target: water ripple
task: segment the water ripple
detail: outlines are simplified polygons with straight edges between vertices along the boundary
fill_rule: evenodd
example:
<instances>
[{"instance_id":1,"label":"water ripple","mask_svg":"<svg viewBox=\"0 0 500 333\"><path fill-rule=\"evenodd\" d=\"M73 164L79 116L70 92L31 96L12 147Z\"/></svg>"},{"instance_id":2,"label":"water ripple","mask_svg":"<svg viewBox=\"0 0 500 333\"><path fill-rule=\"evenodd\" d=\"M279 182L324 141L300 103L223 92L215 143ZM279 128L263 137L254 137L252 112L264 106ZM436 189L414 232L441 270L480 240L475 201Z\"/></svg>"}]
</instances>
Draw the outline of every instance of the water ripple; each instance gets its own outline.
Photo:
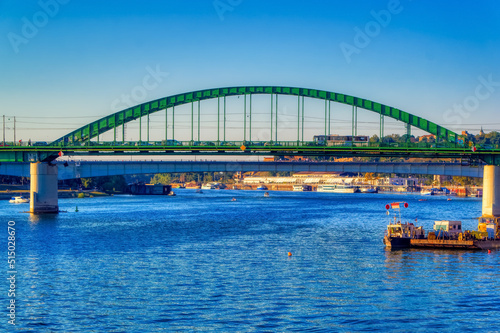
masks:
<instances>
[{"instance_id":1,"label":"water ripple","mask_svg":"<svg viewBox=\"0 0 500 333\"><path fill-rule=\"evenodd\" d=\"M275 192L267 199L258 191L206 191L202 196L189 190L178 190L177 197L121 196L80 200L74 199L60 200L61 209L71 211L54 217L41 217L35 221L15 212L7 203L0 202L0 214L6 219L16 213L16 234L19 238L17 300L19 329L36 331L179 332L203 331L234 332L358 332L496 331L500 330L500 325L494 320L500 313L499 253L434 250L386 251L381 240L387 223L384 206L388 202L401 200L401 196L380 194L373 196ZM407 195L403 198L411 204L407 217L430 229L434 219L462 220L465 228L476 229L472 217L481 214L481 201L467 199L448 201L435 197L421 203L418 196ZM7 303L6 293L0 293L0 302ZM0 237L0 247L6 245L4 237ZM79 213L71 212L75 205L79 207ZM237 195L237 203L229 200Z\"/></svg>"}]
</instances>

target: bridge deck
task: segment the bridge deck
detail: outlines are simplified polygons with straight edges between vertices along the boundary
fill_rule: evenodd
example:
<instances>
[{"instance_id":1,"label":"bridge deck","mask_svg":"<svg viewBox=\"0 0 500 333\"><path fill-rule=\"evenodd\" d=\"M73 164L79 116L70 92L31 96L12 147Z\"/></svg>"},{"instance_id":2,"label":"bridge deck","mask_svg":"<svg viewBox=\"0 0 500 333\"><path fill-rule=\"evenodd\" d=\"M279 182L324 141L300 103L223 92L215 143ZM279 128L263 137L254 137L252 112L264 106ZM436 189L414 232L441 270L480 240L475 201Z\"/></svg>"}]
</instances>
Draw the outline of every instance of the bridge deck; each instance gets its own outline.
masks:
<instances>
[{"instance_id":1,"label":"bridge deck","mask_svg":"<svg viewBox=\"0 0 500 333\"><path fill-rule=\"evenodd\" d=\"M465 147L445 145L413 145L409 144L387 145L373 145L360 147L350 146L325 146L315 145L311 142L302 144L287 142L270 144L266 143L248 144L241 142L236 142L224 145L220 145L210 142L205 142L198 145L188 144L181 144L173 146L158 145L145 143L139 144L120 143L114 145L94 144L75 146L10 146L0 147L0 162L28 162L53 158L60 152L65 155L132 155L136 154L147 155L187 155L210 154L245 155L293 155L316 156L348 156L371 157L400 157L433 158L465 158L485 161L486 163L500 165L500 149L490 149L480 148L475 151Z\"/></svg>"},{"instance_id":2,"label":"bridge deck","mask_svg":"<svg viewBox=\"0 0 500 333\"><path fill-rule=\"evenodd\" d=\"M458 176L477 177L483 177L483 166L474 167L462 165L458 163L366 163L352 162L344 163L322 162L271 162L249 161L201 161L84 161L64 163L57 163L59 179L71 179L85 177L92 177L118 175L193 172L246 172L250 171L293 172L303 171L314 172L392 173L403 174L424 174ZM0 174L29 177L30 171L28 163L0 163Z\"/></svg>"}]
</instances>

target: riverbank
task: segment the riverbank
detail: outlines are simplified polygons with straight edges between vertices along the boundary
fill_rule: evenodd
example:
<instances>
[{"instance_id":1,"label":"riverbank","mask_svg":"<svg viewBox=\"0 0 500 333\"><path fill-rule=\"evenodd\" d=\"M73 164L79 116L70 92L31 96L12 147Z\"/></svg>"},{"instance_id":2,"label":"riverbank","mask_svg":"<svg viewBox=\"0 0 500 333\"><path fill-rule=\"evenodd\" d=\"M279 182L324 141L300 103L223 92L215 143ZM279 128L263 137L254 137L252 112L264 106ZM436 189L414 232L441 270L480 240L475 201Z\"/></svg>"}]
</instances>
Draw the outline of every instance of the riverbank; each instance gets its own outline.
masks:
<instances>
[{"instance_id":1,"label":"riverbank","mask_svg":"<svg viewBox=\"0 0 500 333\"><path fill-rule=\"evenodd\" d=\"M243 190L257 190L280 191L294 191L292 184L275 184L271 183L245 184L225 184L226 188L224 189ZM376 188L378 193L410 193L419 194L422 189L430 189L436 187L434 186L412 187L388 185L375 186L365 185L355 185L353 186L361 188L365 187ZM446 186L447 189L459 197L481 197L482 191L482 186ZM311 188L310 192L316 192L318 187L321 184L308 184ZM172 184L172 188L176 190L180 184ZM191 189L196 187L187 187Z\"/></svg>"}]
</instances>

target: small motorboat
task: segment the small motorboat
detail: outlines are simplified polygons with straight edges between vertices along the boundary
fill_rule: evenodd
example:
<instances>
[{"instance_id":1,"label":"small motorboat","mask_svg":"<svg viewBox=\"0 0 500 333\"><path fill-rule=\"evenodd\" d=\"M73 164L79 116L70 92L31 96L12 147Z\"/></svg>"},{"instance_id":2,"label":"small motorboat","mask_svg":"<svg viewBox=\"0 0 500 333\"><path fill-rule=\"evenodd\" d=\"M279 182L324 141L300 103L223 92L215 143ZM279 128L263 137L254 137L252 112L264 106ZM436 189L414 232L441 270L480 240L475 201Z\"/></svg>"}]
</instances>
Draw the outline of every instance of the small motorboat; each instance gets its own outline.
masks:
<instances>
[{"instance_id":1,"label":"small motorboat","mask_svg":"<svg viewBox=\"0 0 500 333\"><path fill-rule=\"evenodd\" d=\"M29 203L29 199L27 198L22 197L24 196L16 196L12 197L9 201L11 203Z\"/></svg>"},{"instance_id":2,"label":"small motorboat","mask_svg":"<svg viewBox=\"0 0 500 333\"><path fill-rule=\"evenodd\" d=\"M264 197L269 197L269 192L265 192L264 195Z\"/></svg>"}]
</instances>

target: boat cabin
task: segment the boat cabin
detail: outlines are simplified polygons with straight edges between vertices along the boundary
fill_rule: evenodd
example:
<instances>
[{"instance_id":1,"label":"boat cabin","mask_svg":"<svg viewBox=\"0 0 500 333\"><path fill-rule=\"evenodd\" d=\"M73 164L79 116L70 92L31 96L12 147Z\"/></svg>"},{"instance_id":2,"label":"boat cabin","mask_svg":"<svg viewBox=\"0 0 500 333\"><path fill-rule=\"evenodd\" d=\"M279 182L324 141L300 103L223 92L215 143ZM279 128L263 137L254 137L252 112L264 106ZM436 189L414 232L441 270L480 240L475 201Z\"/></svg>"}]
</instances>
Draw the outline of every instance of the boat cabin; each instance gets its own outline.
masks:
<instances>
[{"instance_id":1,"label":"boat cabin","mask_svg":"<svg viewBox=\"0 0 500 333\"><path fill-rule=\"evenodd\" d=\"M436 234L439 232L445 232L450 236L457 235L462 232L461 221L453 221L443 220L441 221L436 221L435 220L433 229L435 230Z\"/></svg>"},{"instance_id":2,"label":"boat cabin","mask_svg":"<svg viewBox=\"0 0 500 333\"><path fill-rule=\"evenodd\" d=\"M308 185L293 185L293 191L312 191L312 186Z\"/></svg>"},{"instance_id":3,"label":"boat cabin","mask_svg":"<svg viewBox=\"0 0 500 333\"><path fill-rule=\"evenodd\" d=\"M488 238L500 238L500 227L499 229L500 221L500 217L495 217L483 216L479 218L478 229L481 232L487 232L488 234Z\"/></svg>"},{"instance_id":4,"label":"boat cabin","mask_svg":"<svg viewBox=\"0 0 500 333\"><path fill-rule=\"evenodd\" d=\"M387 226L387 230L386 234L391 237L406 238L422 238L425 236L425 232L422 226L417 227L412 223L402 223L396 220Z\"/></svg>"},{"instance_id":5,"label":"boat cabin","mask_svg":"<svg viewBox=\"0 0 500 333\"><path fill-rule=\"evenodd\" d=\"M9 201L11 203L27 203L29 202L29 198L26 198L22 196L14 196L16 197L12 197Z\"/></svg>"}]
</instances>

